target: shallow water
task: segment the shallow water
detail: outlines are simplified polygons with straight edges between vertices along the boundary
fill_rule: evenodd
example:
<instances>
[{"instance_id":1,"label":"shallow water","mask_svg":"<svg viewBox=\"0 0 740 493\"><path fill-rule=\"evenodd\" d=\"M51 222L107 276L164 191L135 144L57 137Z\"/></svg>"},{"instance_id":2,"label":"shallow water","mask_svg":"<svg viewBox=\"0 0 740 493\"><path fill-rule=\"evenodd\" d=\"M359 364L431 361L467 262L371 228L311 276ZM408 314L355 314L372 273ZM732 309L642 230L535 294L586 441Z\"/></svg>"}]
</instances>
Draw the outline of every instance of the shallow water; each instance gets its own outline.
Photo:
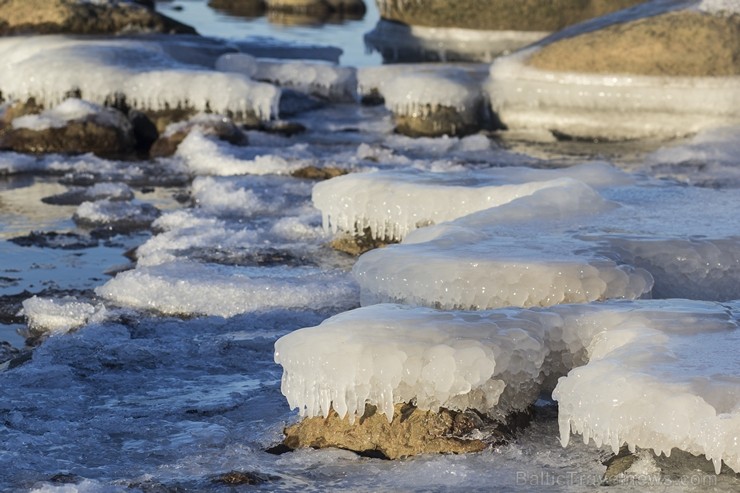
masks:
<instances>
[{"instance_id":1,"label":"shallow water","mask_svg":"<svg viewBox=\"0 0 740 493\"><path fill-rule=\"evenodd\" d=\"M350 271L356 259L329 250L320 212L311 205L312 181L277 174L200 177L179 187L137 181L119 172L130 164L105 162L96 180L130 182L137 201L154 205L166 213L154 230L96 236L71 221L77 206L50 206L39 199L68 190L70 177L37 170L0 177L0 292L5 305L20 309L20 301L8 302L8 295L36 294L106 305L107 318L70 333L52 335L33 351L33 360L0 374L0 491L247 491L533 491L591 491L600 483L610 451L573 437L567 449L560 446L554 404L539 400L535 422L513 442L465 456L424 456L394 462L363 458L343 450L304 450L277 456L264 451L281 440L283 426L298 419L280 391L281 368L273 361L274 341L295 329L317 325L331 315L359 306L359 296ZM193 153L159 161L157 167L179 177L188 159L199 163L232 162L248 167L261 155L275 166L302 163L360 171L409 169L440 174L452 183L466 183L472 173L498 166L553 168L595 160L609 162L632 173L637 185L604 192L611 200L643 204L634 216L657 217L664 192L679 213L691 211L685 222L700 233L727 234L735 220L721 204L740 204L740 182L737 178L737 128L681 142L610 145L503 138L481 134L465 138L413 139L393 134L389 113L382 107L337 104L296 117L309 131L289 138L252 130L247 151L204 137ZM195 26L203 33L232 38L269 35L288 41L341 45L346 51L341 64L357 66L379 64L378 56L365 56L362 35L374 25L378 13L372 4L364 20L317 27L276 26L265 19L249 20L216 14L202 1L159 2L158 9ZM616 491L738 491L740 480L729 474L715 476L708 462L708 471L682 471L671 479L644 475L612 488ZM7 240L34 232L70 233L93 243L69 249L18 245ZM26 328L23 317L9 316L0 323L0 337L19 349L25 341L16 329ZM255 474L262 483L254 486L229 486L218 479L231 470ZM139 267L118 278L131 283L121 288L109 282L117 271L134 266L124 253L138 246ZM618 222L593 226L619 236L627 221L615 214ZM245 295L249 280L264 290ZM76 174L75 159L62 158Z\"/></svg>"}]
</instances>

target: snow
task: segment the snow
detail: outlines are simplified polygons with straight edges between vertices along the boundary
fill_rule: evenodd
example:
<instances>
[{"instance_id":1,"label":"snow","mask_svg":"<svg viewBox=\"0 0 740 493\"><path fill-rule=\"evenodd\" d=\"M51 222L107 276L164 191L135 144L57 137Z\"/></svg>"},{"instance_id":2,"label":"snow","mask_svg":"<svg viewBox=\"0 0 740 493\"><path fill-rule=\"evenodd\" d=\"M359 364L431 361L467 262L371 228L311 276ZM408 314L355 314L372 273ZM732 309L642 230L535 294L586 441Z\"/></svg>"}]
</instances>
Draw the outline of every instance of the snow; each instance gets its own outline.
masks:
<instances>
[{"instance_id":1,"label":"snow","mask_svg":"<svg viewBox=\"0 0 740 493\"><path fill-rule=\"evenodd\" d=\"M6 97L23 101L32 97L39 103L48 107L62 102L69 91L78 89L85 100L102 105L111 97L124 96L128 104L136 108L156 110L180 107L191 107L196 110L238 115L253 114L264 120L276 115L280 91L274 86L253 81L243 75L209 70L193 63L187 63L169 54L166 41L123 39L87 39L59 36L8 37L0 42L0 56L3 61L0 72L0 88ZM198 49L195 44L191 49L196 53Z\"/></svg>"},{"instance_id":2,"label":"snow","mask_svg":"<svg viewBox=\"0 0 740 493\"><path fill-rule=\"evenodd\" d=\"M736 0L702 0L699 5L699 10L715 15L719 14L730 15L740 13L740 1Z\"/></svg>"},{"instance_id":3,"label":"snow","mask_svg":"<svg viewBox=\"0 0 740 493\"><path fill-rule=\"evenodd\" d=\"M562 178L575 178L594 186L627 184L632 181L629 176L604 163L593 163L556 170L521 168L494 168L476 172L444 173L427 172L416 170L395 170L348 174L317 184L313 192L313 203L322 213L324 227L336 234L339 230L355 234L369 228L373 237L400 240L416 228L452 220L482 210L499 206L546 188L563 186Z\"/></svg>"},{"instance_id":4,"label":"snow","mask_svg":"<svg viewBox=\"0 0 740 493\"><path fill-rule=\"evenodd\" d=\"M315 309L347 309L357 304L356 286L346 274L339 272L327 272L307 267L231 267L178 260L151 266L140 267L119 274L113 279L96 289L96 294L118 305L181 316L210 315L229 317L258 310L299 308L309 306Z\"/></svg>"}]
</instances>

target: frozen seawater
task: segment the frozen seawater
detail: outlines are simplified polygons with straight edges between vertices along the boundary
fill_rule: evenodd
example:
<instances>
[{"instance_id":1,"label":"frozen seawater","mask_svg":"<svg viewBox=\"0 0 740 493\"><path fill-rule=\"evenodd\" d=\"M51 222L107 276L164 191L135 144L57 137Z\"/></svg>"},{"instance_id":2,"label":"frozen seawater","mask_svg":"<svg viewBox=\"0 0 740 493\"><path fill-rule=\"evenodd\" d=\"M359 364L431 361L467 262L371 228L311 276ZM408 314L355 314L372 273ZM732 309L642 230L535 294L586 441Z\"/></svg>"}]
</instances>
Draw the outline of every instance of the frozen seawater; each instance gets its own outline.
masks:
<instances>
[{"instance_id":1,"label":"frozen seawater","mask_svg":"<svg viewBox=\"0 0 740 493\"><path fill-rule=\"evenodd\" d=\"M600 163L553 170L518 167L485 169L477 172L463 169L458 173L426 172L412 169L349 174L317 184L313 192L313 204L322 211L324 227L335 233L339 230L352 233L361 233L368 227L373 237L400 240L416 228L452 220L477 211L499 206L546 188L563 186L562 178L574 178L596 187L624 185L633 182L628 175L608 165Z\"/></svg>"},{"instance_id":2,"label":"frozen seawater","mask_svg":"<svg viewBox=\"0 0 740 493\"><path fill-rule=\"evenodd\" d=\"M107 316L105 307L101 305L96 306L73 298L57 300L33 296L23 302L22 314L28 319L28 326L32 331L56 334L64 333L83 326L89 323L102 323Z\"/></svg>"}]
</instances>

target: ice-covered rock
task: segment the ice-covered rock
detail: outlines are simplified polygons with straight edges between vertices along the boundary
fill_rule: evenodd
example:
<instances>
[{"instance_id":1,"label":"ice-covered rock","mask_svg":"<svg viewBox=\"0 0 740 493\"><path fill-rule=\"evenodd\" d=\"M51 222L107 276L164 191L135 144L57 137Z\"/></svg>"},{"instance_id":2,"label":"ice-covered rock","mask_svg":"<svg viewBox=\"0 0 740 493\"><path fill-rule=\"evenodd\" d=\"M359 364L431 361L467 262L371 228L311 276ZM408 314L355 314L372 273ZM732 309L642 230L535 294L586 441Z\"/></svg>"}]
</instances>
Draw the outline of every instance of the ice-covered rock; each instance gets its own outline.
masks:
<instances>
[{"instance_id":1,"label":"ice-covered rock","mask_svg":"<svg viewBox=\"0 0 740 493\"><path fill-rule=\"evenodd\" d=\"M572 431L582 435L585 443L592 439L597 446L610 445L615 452L625 443L634 451L636 447L651 448L658 454L670 455L672 449L677 448L712 460L718 475L723 461L736 472L740 470L740 379L737 373L738 365L733 352L726 349L740 344L740 333L736 321L730 320L724 307L688 303L685 312L681 313L680 302L676 302L678 310L663 317L660 312L644 320L630 320L594 338L588 346L589 360L587 365L572 370L565 378L561 378L553 394L559 405L559 420L562 444L567 446Z\"/></svg>"},{"instance_id":2,"label":"ice-covered rock","mask_svg":"<svg viewBox=\"0 0 740 493\"><path fill-rule=\"evenodd\" d=\"M315 268L263 267L234 267L202 264L183 260L142 267L121 273L101 287L96 288L96 294L114 303L124 306L175 315L211 315L230 317L239 314L270 309L285 309L309 306L318 310L343 310L357 305L357 295L356 286L346 274L319 270Z\"/></svg>"},{"instance_id":3,"label":"ice-covered rock","mask_svg":"<svg viewBox=\"0 0 740 493\"><path fill-rule=\"evenodd\" d=\"M483 123L483 94L479 83L462 70L450 69L444 72L428 73L409 73L397 76L383 85L383 93L386 107L393 112L397 131L405 135L418 136L463 135L472 133L480 129Z\"/></svg>"},{"instance_id":4,"label":"ice-covered rock","mask_svg":"<svg viewBox=\"0 0 740 493\"><path fill-rule=\"evenodd\" d=\"M225 49L210 42L193 39L184 51L184 42L159 38L82 39L60 36L41 37L15 37L0 40L0 55L2 59L0 74L0 89L5 97L21 100L32 98L47 108L62 101L70 91L78 91L85 100L101 104L122 98L132 107L149 110L184 108L230 115L236 118L254 117L268 119L276 114L280 90L274 86L256 82L240 74L228 73L207 69L204 65L213 61Z\"/></svg>"},{"instance_id":5,"label":"ice-covered rock","mask_svg":"<svg viewBox=\"0 0 740 493\"><path fill-rule=\"evenodd\" d=\"M95 305L72 298L53 299L34 296L22 302L22 315L26 317L29 329L34 332L48 334L58 334L65 333L78 328L88 323L98 323L104 321L107 317L107 311L102 304Z\"/></svg>"},{"instance_id":6,"label":"ice-covered rock","mask_svg":"<svg viewBox=\"0 0 740 493\"><path fill-rule=\"evenodd\" d=\"M696 7L696 2L649 2L639 7L571 28L513 55L496 60L492 66L489 90L493 110L508 129L543 129L570 137L615 140L642 138L671 138L693 134L703 129L737 123L740 119L740 108L736 103L740 90L739 78L740 15L722 15L710 4L703 10L682 7Z\"/></svg>"},{"instance_id":7,"label":"ice-covered rock","mask_svg":"<svg viewBox=\"0 0 740 493\"><path fill-rule=\"evenodd\" d=\"M740 331L730 305L682 300L668 300L556 306L546 309L512 309L477 312L451 312L397 305L373 305L335 316L314 327L298 330L276 341L275 360L284 367L282 390L291 405L304 416L327 415L333 411L353 422L353 415L360 416L369 403L391 420L400 402L415 402L420 409L471 408L488 415L502 417L533 402L541 392L551 390L555 379L562 375L553 395L559 402L562 444L567 445L571 429L584 434L584 439L610 445L617 451L622 443L669 453L673 447L699 454L737 470L740 387L733 353L719 349L736 345Z\"/></svg>"},{"instance_id":8,"label":"ice-covered rock","mask_svg":"<svg viewBox=\"0 0 740 493\"><path fill-rule=\"evenodd\" d=\"M438 173L415 170L380 171L345 175L315 185L313 191L313 204L322 211L324 227L335 233L342 231L359 235L368 227L373 238L399 241L416 228L452 220L477 211L499 206L542 189L564 185L562 178L573 178L596 187L625 185L633 181L628 175L604 163L592 163L560 169L538 169L521 167L497 168L459 173Z\"/></svg>"},{"instance_id":9,"label":"ice-covered rock","mask_svg":"<svg viewBox=\"0 0 740 493\"><path fill-rule=\"evenodd\" d=\"M243 53L229 53L221 56L216 62L216 69L226 72L242 73L256 80L272 83L284 87L307 93L330 101L347 102L352 102L356 100L357 83L356 69L352 67L341 67L325 63L316 62L260 60Z\"/></svg>"},{"instance_id":10,"label":"ice-covered rock","mask_svg":"<svg viewBox=\"0 0 740 493\"><path fill-rule=\"evenodd\" d=\"M62 33L73 34L105 34L139 32L196 33L193 28L176 21L155 11L152 5L146 6L142 1L118 0L99 1L81 0L5 0L0 7L0 35L37 33L42 34Z\"/></svg>"},{"instance_id":11,"label":"ice-covered rock","mask_svg":"<svg viewBox=\"0 0 740 493\"><path fill-rule=\"evenodd\" d=\"M208 114L199 114L186 121L173 123L167 126L165 130L153 144L149 151L149 155L154 158L171 156L176 152L179 145L188 135L192 131L196 129L204 135L214 136L221 140L237 146L243 146L248 144L248 137L232 120L224 116Z\"/></svg>"},{"instance_id":12,"label":"ice-covered rock","mask_svg":"<svg viewBox=\"0 0 740 493\"><path fill-rule=\"evenodd\" d=\"M29 114L15 118L0 138L0 148L29 153L86 153L90 152L103 156L124 156L132 153L137 144L132 125L126 116L117 110L74 98L70 98L55 106L38 114Z\"/></svg>"}]
</instances>

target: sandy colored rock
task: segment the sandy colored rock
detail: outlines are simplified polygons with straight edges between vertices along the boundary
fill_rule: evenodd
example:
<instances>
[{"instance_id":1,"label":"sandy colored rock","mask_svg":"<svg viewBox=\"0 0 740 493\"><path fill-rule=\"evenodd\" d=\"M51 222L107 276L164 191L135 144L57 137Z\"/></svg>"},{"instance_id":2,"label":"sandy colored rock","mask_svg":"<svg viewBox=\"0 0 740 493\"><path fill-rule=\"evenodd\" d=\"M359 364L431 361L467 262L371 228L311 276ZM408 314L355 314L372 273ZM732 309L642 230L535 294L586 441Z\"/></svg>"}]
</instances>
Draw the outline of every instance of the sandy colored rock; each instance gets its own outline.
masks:
<instances>
[{"instance_id":1,"label":"sandy colored rock","mask_svg":"<svg viewBox=\"0 0 740 493\"><path fill-rule=\"evenodd\" d=\"M326 180L347 174L348 170L330 166L320 168L315 166L308 166L296 170L291 173L292 177L304 179L317 180L317 181Z\"/></svg>"},{"instance_id":2,"label":"sandy colored rock","mask_svg":"<svg viewBox=\"0 0 740 493\"><path fill-rule=\"evenodd\" d=\"M309 418L287 428L284 444L291 449L310 447L316 448L335 447L349 450L372 456L394 459L425 453L468 453L482 451L487 446L482 440L462 438L482 425L482 420L474 413L468 412L464 413L442 409L439 413L423 411L406 404L396 404L393 421L389 423L385 415L377 412L376 407L368 405L365 414L352 425L347 417L341 420L333 409L328 418L319 417Z\"/></svg>"},{"instance_id":3,"label":"sandy colored rock","mask_svg":"<svg viewBox=\"0 0 740 493\"><path fill-rule=\"evenodd\" d=\"M618 73L655 76L727 76L740 75L740 15L719 16L693 11L679 11L610 26L604 29L561 40L545 46L530 57L527 64L543 70L589 73Z\"/></svg>"},{"instance_id":4,"label":"sandy colored rock","mask_svg":"<svg viewBox=\"0 0 740 493\"><path fill-rule=\"evenodd\" d=\"M453 136L465 136L481 130L483 125L483 110L482 105L475 111L461 112L454 108L436 105L426 105L425 111L421 111L417 114L394 114L395 130L399 133L411 137L439 137L444 135Z\"/></svg>"},{"instance_id":5,"label":"sandy colored rock","mask_svg":"<svg viewBox=\"0 0 740 493\"><path fill-rule=\"evenodd\" d=\"M54 33L77 34L106 34L137 31L171 33L195 33L194 29L158 13L139 3L104 3L82 2L71 0L0 0L0 35L19 34L50 34Z\"/></svg>"},{"instance_id":6,"label":"sandy colored rock","mask_svg":"<svg viewBox=\"0 0 740 493\"><path fill-rule=\"evenodd\" d=\"M348 254L354 256L358 256L373 249L385 247L389 244L398 242L382 238L373 238L370 228L366 227L362 234L340 233L330 244L331 248Z\"/></svg>"},{"instance_id":7,"label":"sandy colored rock","mask_svg":"<svg viewBox=\"0 0 740 493\"><path fill-rule=\"evenodd\" d=\"M382 18L419 26L475 29L482 30L547 31L556 31L573 24L632 6L645 0L455 0L376 0Z\"/></svg>"}]
</instances>

